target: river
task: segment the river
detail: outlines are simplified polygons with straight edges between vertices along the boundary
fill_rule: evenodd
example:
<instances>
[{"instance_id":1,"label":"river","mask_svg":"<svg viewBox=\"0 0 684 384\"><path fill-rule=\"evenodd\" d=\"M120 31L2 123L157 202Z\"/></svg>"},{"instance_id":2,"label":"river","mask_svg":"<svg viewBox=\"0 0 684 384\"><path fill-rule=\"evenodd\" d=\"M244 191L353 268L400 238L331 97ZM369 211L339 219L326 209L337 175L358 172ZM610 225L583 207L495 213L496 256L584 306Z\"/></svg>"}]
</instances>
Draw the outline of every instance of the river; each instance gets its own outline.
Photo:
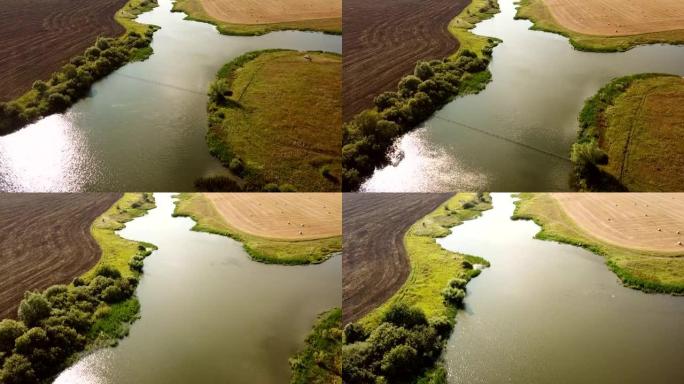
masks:
<instances>
[{"instance_id":1,"label":"river","mask_svg":"<svg viewBox=\"0 0 684 384\"><path fill-rule=\"evenodd\" d=\"M531 221L511 221L515 201L510 195L493 194L494 208L481 217L454 228L452 234L438 241L445 249L481 256L490 261L492 266L468 284L464 310L457 315L457 323L446 348L445 359L450 383L616 383L684 383L684 298L660 294L650 294L624 287L606 265L604 259L581 248L532 238L541 229Z\"/></svg>"},{"instance_id":2,"label":"river","mask_svg":"<svg viewBox=\"0 0 684 384\"><path fill-rule=\"evenodd\" d=\"M660 72L684 75L684 47L663 45L641 46L624 53L588 53L574 50L565 37L556 34L529 30L532 23L526 20L513 20L517 9L513 0L499 0L501 12L491 19L479 23L473 32L479 35L497 37L504 41L495 49L490 69L494 79L483 92L455 99L417 129L399 140L393 165L380 169L360 188L364 191L402 191L445 192L459 190L516 191L568 191L571 165L568 159L570 148L576 137L578 126L577 119L585 100L613 78L642 72Z\"/></svg>"},{"instance_id":3,"label":"river","mask_svg":"<svg viewBox=\"0 0 684 384\"><path fill-rule=\"evenodd\" d=\"M56 384L99 384L132 383L152 384L183 383L246 383L281 384L289 381L290 373L288 358L304 347L304 339L311 329L317 314L341 305L341 256L336 256L319 265L303 266L270 265L252 261L239 243L227 237L191 231L195 222L188 218L172 218L174 206L171 194L155 194L157 207L144 216L131 221L119 233L122 237L150 242L160 247L145 262L143 275L137 293L141 306L141 318L131 326L130 333L117 347L101 349L87 355L57 378Z\"/></svg>"},{"instance_id":4,"label":"river","mask_svg":"<svg viewBox=\"0 0 684 384\"><path fill-rule=\"evenodd\" d=\"M222 65L247 51L276 48L341 52L341 37L319 33L292 31L276 32L261 36L227 36L219 34L213 25L185 20L185 13L171 13L172 0L159 0L159 7L139 16L138 22L157 25L162 28L155 33L152 45L154 53L147 61L128 64L95 84L89 97L78 102L65 113L51 115L14 133L0 138L0 191L112 191L149 190L153 191L194 190L194 182L198 177L226 173L220 163L209 155L205 139L207 124L206 106L208 86Z\"/></svg>"}]
</instances>

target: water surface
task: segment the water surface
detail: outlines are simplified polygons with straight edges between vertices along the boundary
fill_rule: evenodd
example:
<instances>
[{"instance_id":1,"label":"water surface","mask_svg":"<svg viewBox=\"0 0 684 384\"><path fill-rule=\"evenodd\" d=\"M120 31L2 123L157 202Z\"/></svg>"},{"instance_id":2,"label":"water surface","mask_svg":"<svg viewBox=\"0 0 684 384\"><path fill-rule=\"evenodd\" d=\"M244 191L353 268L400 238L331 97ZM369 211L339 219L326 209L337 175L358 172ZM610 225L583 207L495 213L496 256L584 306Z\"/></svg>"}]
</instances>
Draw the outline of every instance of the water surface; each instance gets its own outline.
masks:
<instances>
[{"instance_id":1,"label":"water surface","mask_svg":"<svg viewBox=\"0 0 684 384\"><path fill-rule=\"evenodd\" d=\"M360 189L368 191L421 191L430 192L464 190L510 191L549 191L568 190L571 165L567 158L578 128L577 119L585 100L613 78L643 72L661 72L684 75L684 47L661 45L642 46L623 53L594 53L575 51L564 36L527 29L533 24L526 20L513 20L516 10L513 0L499 0L501 12L492 19L479 23L473 32L479 35L497 37L504 41L495 49L490 67L494 80L479 94L455 99L419 128L400 139L397 145L404 154L403 161L377 171Z\"/></svg>"},{"instance_id":2,"label":"water surface","mask_svg":"<svg viewBox=\"0 0 684 384\"><path fill-rule=\"evenodd\" d=\"M452 234L438 241L446 249L482 256L491 262L491 266L468 284L464 310L458 313L456 326L447 346L445 357L450 383L684 383L684 297L645 293L624 287L605 264L604 259L578 247L533 239L540 227L530 221L512 221L513 197L495 193L493 210L485 212L481 218L467 222L455 228Z\"/></svg>"},{"instance_id":3,"label":"water surface","mask_svg":"<svg viewBox=\"0 0 684 384\"><path fill-rule=\"evenodd\" d=\"M94 85L90 96L78 102L64 114L51 115L15 133L0 138L0 191L124 191L137 190L168 191L172 190L191 191L195 178L226 172L218 161L209 155L205 140L207 125L206 107L208 86L222 65L245 52L271 48L341 52L341 36L295 31L276 32L256 37L241 37L220 35L213 25L184 20L185 13L171 13L172 0L159 0L159 7L139 16L140 23L159 25L162 29L155 33L152 45L154 53L147 61L128 64Z\"/></svg>"},{"instance_id":4,"label":"water surface","mask_svg":"<svg viewBox=\"0 0 684 384\"><path fill-rule=\"evenodd\" d=\"M174 207L171 194L155 194L158 208L151 210L147 215L129 222L120 235L126 238L151 242L160 248L145 260L144 273L137 291L141 306L141 319L132 325L130 335L123 339L117 347L103 349L86 356L59 376L55 384L102 384L135 383L145 384L192 383L248 383L279 384L289 382L290 373L288 358L301 349L317 315L341 304L341 258L337 256L317 266L286 266L262 264L249 259L241 244L227 237L190 231L194 223L190 218L171 218Z\"/></svg>"}]
</instances>

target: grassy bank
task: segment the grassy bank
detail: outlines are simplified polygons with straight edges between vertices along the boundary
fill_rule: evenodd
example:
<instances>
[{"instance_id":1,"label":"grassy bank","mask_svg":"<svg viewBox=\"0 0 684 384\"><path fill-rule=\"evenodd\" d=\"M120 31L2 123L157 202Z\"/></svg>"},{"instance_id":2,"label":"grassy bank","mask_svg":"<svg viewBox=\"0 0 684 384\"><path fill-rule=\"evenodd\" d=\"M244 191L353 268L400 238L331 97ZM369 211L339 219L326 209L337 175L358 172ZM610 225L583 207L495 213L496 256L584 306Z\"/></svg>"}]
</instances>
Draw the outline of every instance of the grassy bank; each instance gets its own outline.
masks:
<instances>
[{"instance_id":1,"label":"grassy bank","mask_svg":"<svg viewBox=\"0 0 684 384\"><path fill-rule=\"evenodd\" d=\"M242 243L246 251L254 260L266 263L295 265L300 264L313 264L320 263L330 258L333 254L342 250L342 240L341 236L311 240L296 241L271 239L254 236L239 230L227 223L216 209L211 201L199 193L184 193L179 195L173 216L183 216L192 218L196 223L192 230L222 235L230 237Z\"/></svg>"},{"instance_id":2,"label":"grassy bank","mask_svg":"<svg viewBox=\"0 0 684 384\"><path fill-rule=\"evenodd\" d=\"M459 50L449 57L442 60L421 61L417 63L413 74L406 76L398 83L397 91L381 93L374 100L375 107L362 112L344 125L343 136L342 165L343 170L342 185L343 191L355 191L371 175L377 167L387 165L389 161L388 154L396 139L409 132L426 120L439 109L460 95L476 93L482 90L491 79L491 74L487 69L494 48L501 40L474 35L471 31L476 23L489 18L500 11L496 0L475 0L450 23L449 30L461 44Z\"/></svg>"},{"instance_id":3,"label":"grassy bank","mask_svg":"<svg viewBox=\"0 0 684 384\"><path fill-rule=\"evenodd\" d=\"M658 292L684 295L684 259L678 255L636 250L625 248L610 244L595 238L576 225L572 219L568 216L555 198L549 194L533 194L525 193L520 195L520 199L516 204L516 209L512 219L519 219L532 220L543 229L534 237L539 239L555 241L581 247L605 258L607 266L617 275L625 286L648 292Z\"/></svg>"},{"instance_id":4,"label":"grassy bank","mask_svg":"<svg viewBox=\"0 0 684 384\"><path fill-rule=\"evenodd\" d=\"M87 95L93 83L106 76L130 61L143 60L152 54L151 43L153 34L159 27L140 24L134 20L139 14L150 10L157 6L157 0L131 0L115 14L115 20L126 29L126 33L118 38L97 38L95 44L84 51L83 55L73 57L60 71L54 72L49 80L36 80L31 89L15 100L5 103L0 103L0 135L9 134L48 115L63 112L80 99Z\"/></svg>"},{"instance_id":5,"label":"grassy bank","mask_svg":"<svg viewBox=\"0 0 684 384\"><path fill-rule=\"evenodd\" d=\"M578 50L597 52L613 52L626 51L639 45L650 44L684 44L684 29L660 32L626 36L603 36L587 35L569 30L558 23L542 0L521 0L518 11L516 15L516 19L528 19L534 24L530 29L549 32L559 34L567 37L574 48Z\"/></svg>"},{"instance_id":6,"label":"grassy bank","mask_svg":"<svg viewBox=\"0 0 684 384\"><path fill-rule=\"evenodd\" d=\"M201 4L201 0L177 0L173 5L172 11L177 12L183 12L187 15L185 19L213 24L221 34L230 35L241 35L245 36L262 35L271 32L282 30L316 31L331 34L342 35L342 21L341 17L337 18L306 20L277 23L257 24L237 24L225 22L217 19L209 15Z\"/></svg>"},{"instance_id":7,"label":"grassy bank","mask_svg":"<svg viewBox=\"0 0 684 384\"><path fill-rule=\"evenodd\" d=\"M573 181L579 190L609 191L614 190L649 191L678 191L684 189L684 177L681 170L684 166L684 152L679 142L684 130L681 123L684 119L684 112L680 107L684 101L684 80L679 76L659 74L639 74L615 79L600 89L598 93L586 101L579 118L580 129L577 140L572 149L574 168Z\"/></svg>"},{"instance_id":8,"label":"grassy bank","mask_svg":"<svg viewBox=\"0 0 684 384\"><path fill-rule=\"evenodd\" d=\"M138 317L139 307L135 292L142 269L128 264L133 259L141 260L157 248L150 244L125 240L113 232L124 227L124 223L142 215L155 206L151 195L142 193L137 194L127 193L94 222L91 231L102 250L101 260L92 269L76 279L69 285L55 285L42 292L27 292L19 306L18 321L4 319L0 324L0 383L50 383L56 374L75 361L82 352L103 346L116 344L118 339L127 335L129 325Z\"/></svg>"},{"instance_id":9,"label":"grassy bank","mask_svg":"<svg viewBox=\"0 0 684 384\"><path fill-rule=\"evenodd\" d=\"M335 308L320 315L316 321L311 332L307 338L305 348L290 360L292 372L291 384L342 384L341 349L342 337L341 320L342 312L341 308Z\"/></svg>"},{"instance_id":10,"label":"grassy bank","mask_svg":"<svg viewBox=\"0 0 684 384\"><path fill-rule=\"evenodd\" d=\"M404 240L412 271L403 286L386 302L368 314L357 323L349 324L344 328L343 375L346 383L386 382L391 383L446 383L446 372L438 362L445 344L455 323L455 315L465 296L466 283L481 272L474 264L488 266L489 262L479 257L460 254L443 249L434 239L447 236L453 227L481 215L483 211L491 208L491 199L487 194L459 193L413 225L407 232Z\"/></svg>"},{"instance_id":11,"label":"grassy bank","mask_svg":"<svg viewBox=\"0 0 684 384\"><path fill-rule=\"evenodd\" d=\"M223 190L278 191L340 191L341 164L339 159L341 127L341 56L333 53L267 50L247 53L226 64L219 72L209 91L207 141L211 154L223 162L238 178L233 182L205 186L206 182L198 182L198 188L205 190Z\"/></svg>"}]
</instances>

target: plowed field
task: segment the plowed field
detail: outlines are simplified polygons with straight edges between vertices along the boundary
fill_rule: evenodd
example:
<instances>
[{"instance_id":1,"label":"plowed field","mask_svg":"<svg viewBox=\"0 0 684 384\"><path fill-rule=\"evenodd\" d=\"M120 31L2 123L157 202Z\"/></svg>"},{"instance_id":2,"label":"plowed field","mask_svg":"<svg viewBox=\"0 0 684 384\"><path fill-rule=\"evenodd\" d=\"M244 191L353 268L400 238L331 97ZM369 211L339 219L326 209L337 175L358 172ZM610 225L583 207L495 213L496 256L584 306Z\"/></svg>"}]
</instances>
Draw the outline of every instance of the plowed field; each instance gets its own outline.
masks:
<instances>
[{"instance_id":1,"label":"plowed field","mask_svg":"<svg viewBox=\"0 0 684 384\"><path fill-rule=\"evenodd\" d=\"M78 194L1 194L0 199L0 319L16 317L16 309L26 290L42 290L53 284L67 283L96 264L101 254L100 248L90 234L90 227L94 220L116 202L122 195L117 193L82 193Z\"/></svg>"},{"instance_id":2,"label":"plowed field","mask_svg":"<svg viewBox=\"0 0 684 384\"><path fill-rule=\"evenodd\" d=\"M343 201L343 323L357 320L384 302L396 292L404 283L409 274L410 267L403 241L405 233L411 225L432 211L449 198L452 194L427 194L359 193L344 193Z\"/></svg>"},{"instance_id":3,"label":"plowed field","mask_svg":"<svg viewBox=\"0 0 684 384\"><path fill-rule=\"evenodd\" d=\"M447 30L448 23L469 4L470 0L383 0L377 1L355 0L343 0L343 22L344 28L343 51L343 119L348 122L356 113L372 106L373 98L382 92L395 89L398 82L403 76L412 73L416 62L421 59L441 59L456 51L459 43Z\"/></svg>"},{"instance_id":4,"label":"plowed field","mask_svg":"<svg viewBox=\"0 0 684 384\"><path fill-rule=\"evenodd\" d=\"M0 7L0 101L5 101L19 96L29 89L35 80L46 79L72 57L83 52L85 48L93 44L98 35L115 36L124 33L124 28L114 21L114 15L128 0L2 0Z\"/></svg>"}]
</instances>

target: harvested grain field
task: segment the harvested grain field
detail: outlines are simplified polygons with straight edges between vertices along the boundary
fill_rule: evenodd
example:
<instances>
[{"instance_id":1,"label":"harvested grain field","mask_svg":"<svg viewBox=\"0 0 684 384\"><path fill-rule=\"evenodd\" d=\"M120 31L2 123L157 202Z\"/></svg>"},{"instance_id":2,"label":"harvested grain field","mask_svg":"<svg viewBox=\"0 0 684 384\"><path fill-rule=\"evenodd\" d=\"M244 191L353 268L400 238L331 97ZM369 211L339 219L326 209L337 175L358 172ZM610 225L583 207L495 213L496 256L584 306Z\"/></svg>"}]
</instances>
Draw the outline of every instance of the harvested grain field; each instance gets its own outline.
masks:
<instances>
[{"instance_id":1,"label":"harvested grain field","mask_svg":"<svg viewBox=\"0 0 684 384\"><path fill-rule=\"evenodd\" d=\"M403 285L409 273L410 266L404 245L404 237L407 230L418 220L435 209L453 194L438 194L346 193L343 197L343 314L343 323L355 321L386 301Z\"/></svg>"},{"instance_id":2,"label":"harvested grain field","mask_svg":"<svg viewBox=\"0 0 684 384\"><path fill-rule=\"evenodd\" d=\"M342 2L338 0L292 0L288 1L272 0L201 0L201 4L209 15L219 20L239 24L258 24L317 19L338 18L342 16Z\"/></svg>"},{"instance_id":3,"label":"harvested grain field","mask_svg":"<svg viewBox=\"0 0 684 384\"><path fill-rule=\"evenodd\" d=\"M348 121L356 114L365 109L372 107L373 98L384 91L394 90L401 77L412 72L417 61L423 59L441 59L456 51L459 45L457 40L451 35L447 28L450 21L460 13L470 2L469 0L414 0L394 1L386 0L370 2L363 0L345 0L343 6L344 37L343 42L343 100L344 104L343 115L344 121Z\"/></svg>"},{"instance_id":4,"label":"harvested grain field","mask_svg":"<svg viewBox=\"0 0 684 384\"><path fill-rule=\"evenodd\" d=\"M561 204L566 214L587 233L606 242L626 248L662 252L684 252L684 246L678 244L684 241L684 193L668 194L646 193L612 193L608 194L594 193L560 193L553 195Z\"/></svg>"},{"instance_id":5,"label":"harvested grain field","mask_svg":"<svg viewBox=\"0 0 684 384\"><path fill-rule=\"evenodd\" d=\"M52 0L48 1L26 0L3 0L0 9L0 101L6 101L19 96L29 89L35 80L48 78L73 56L83 53L84 49L93 44L97 36L115 36L123 33L125 29L114 20L115 14L128 0Z\"/></svg>"},{"instance_id":6,"label":"harvested grain field","mask_svg":"<svg viewBox=\"0 0 684 384\"><path fill-rule=\"evenodd\" d=\"M94 220L116 202L122 195L117 193L82 193L78 194L3 194L0 199L0 277L0 319L16 317L16 309L26 290L42 290L54 284L67 283L77 276L89 270L100 258L100 248L91 235L90 228Z\"/></svg>"},{"instance_id":7,"label":"harvested grain field","mask_svg":"<svg viewBox=\"0 0 684 384\"><path fill-rule=\"evenodd\" d=\"M684 29L684 2L680 0L544 0L545 4L559 24L566 28L576 32L589 35L612 36L623 36Z\"/></svg>"},{"instance_id":8,"label":"harvested grain field","mask_svg":"<svg viewBox=\"0 0 684 384\"><path fill-rule=\"evenodd\" d=\"M342 233L341 213L342 209L342 196L338 193L285 193L281 194L257 193L206 193L205 195L214 205L225 221L239 230L255 236L266 238L289 240L314 239L337 236Z\"/></svg>"}]
</instances>

